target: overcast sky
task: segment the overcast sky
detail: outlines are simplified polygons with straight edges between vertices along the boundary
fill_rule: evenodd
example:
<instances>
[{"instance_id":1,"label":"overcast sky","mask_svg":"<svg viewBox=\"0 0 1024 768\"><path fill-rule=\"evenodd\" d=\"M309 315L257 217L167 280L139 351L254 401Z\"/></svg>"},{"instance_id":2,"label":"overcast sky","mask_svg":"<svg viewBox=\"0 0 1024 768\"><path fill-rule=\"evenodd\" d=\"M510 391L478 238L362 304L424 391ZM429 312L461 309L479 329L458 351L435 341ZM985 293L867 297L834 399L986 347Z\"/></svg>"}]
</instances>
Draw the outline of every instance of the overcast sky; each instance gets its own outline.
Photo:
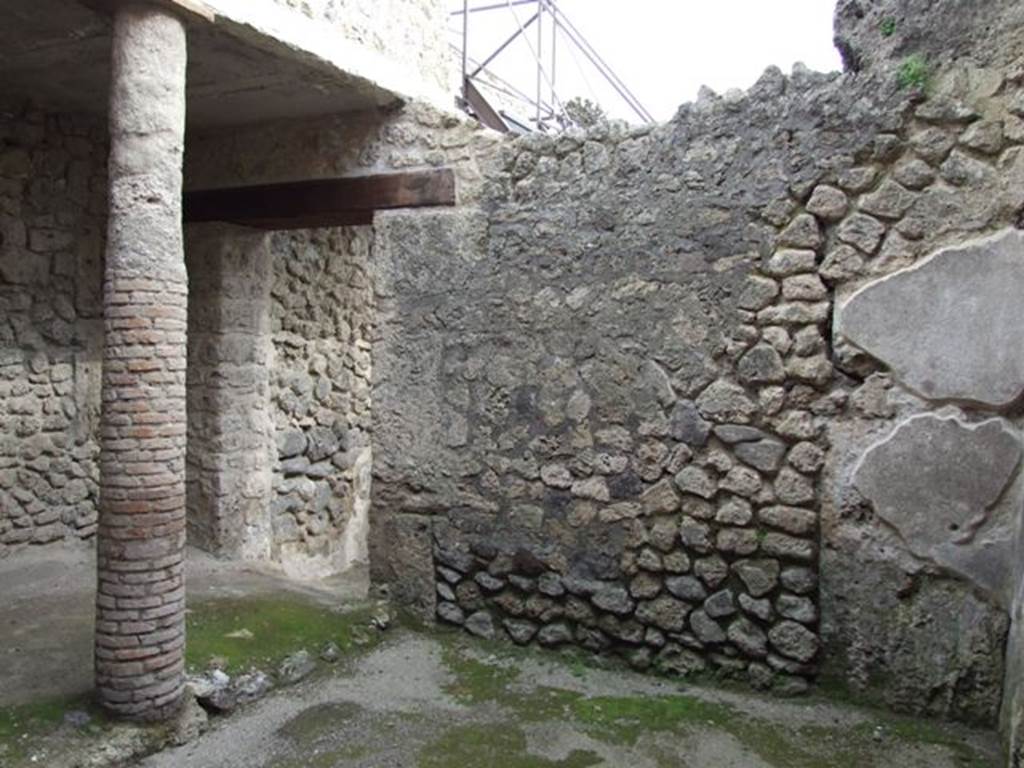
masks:
<instances>
[{"instance_id":1,"label":"overcast sky","mask_svg":"<svg viewBox=\"0 0 1024 768\"><path fill-rule=\"evenodd\" d=\"M557 0L559 7L655 118L660 121L670 119L680 104L694 99L702 83L719 92L750 86L770 64L789 72L794 62L801 61L813 69L828 71L842 68L832 42L833 0ZM574 46L561 34L557 44L556 92L562 100L581 95L598 101L611 116L637 121L636 117ZM470 14L470 56L481 61L522 24L526 23L536 10L530 5ZM494 61L493 71L532 95L535 91L536 69L529 46L520 38ZM550 68L551 22L546 16L544 67ZM461 44L461 16L451 17L452 43ZM470 7L494 4L502 0L470 0ZM538 46L535 26L527 31L530 45ZM462 0L450 0L453 9L462 9Z\"/></svg>"}]
</instances>

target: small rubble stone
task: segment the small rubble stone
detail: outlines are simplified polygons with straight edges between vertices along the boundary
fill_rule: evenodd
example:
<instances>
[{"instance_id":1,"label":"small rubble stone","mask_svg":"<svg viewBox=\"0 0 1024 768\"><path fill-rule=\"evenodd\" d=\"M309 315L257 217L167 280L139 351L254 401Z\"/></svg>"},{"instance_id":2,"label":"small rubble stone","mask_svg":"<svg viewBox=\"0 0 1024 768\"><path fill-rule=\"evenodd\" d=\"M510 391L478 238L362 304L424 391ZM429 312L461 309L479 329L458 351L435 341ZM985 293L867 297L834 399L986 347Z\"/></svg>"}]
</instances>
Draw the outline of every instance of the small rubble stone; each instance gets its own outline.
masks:
<instances>
[{"instance_id":1,"label":"small rubble stone","mask_svg":"<svg viewBox=\"0 0 1024 768\"><path fill-rule=\"evenodd\" d=\"M813 602L806 597L786 594L782 594L776 599L775 608L780 616L805 624L813 624L817 619L817 610Z\"/></svg>"},{"instance_id":2,"label":"small rubble stone","mask_svg":"<svg viewBox=\"0 0 1024 768\"><path fill-rule=\"evenodd\" d=\"M650 548L646 547L641 550L637 558L637 564L639 568L649 571L656 572L662 571L664 567L663 564L662 556Z\"/></svg>"},{"instance_id":3,"label":"small rubble stone","mask_svg":"<svg viewBox=\"0 0 1024 768\"><path fill-rule=\"evenodd\" d=\"M727 631L727 638L747 656L762 657L767 655L768 638L764 632L755 624L745 617L740 617L731 623Z\"/></svg>"},{"instance_id":4,"label":"small rubble stone","mask_svg":"<svg viewBox=\"0 0 1024 768\"><path fill-rule=\"evenodd\" d=\"M768 274L777 277L785 277L804 272L815 272L817 255L814 250L782 249L775 252L762 269Z\"/></svg>"},{"instance_id":5,"label":"small rubble stone","mask_svg":"<svg viewBox=\"0 0 1024 768\"><path fill-rule=\"evenodd\" d=\"M775 492L779 500L786 504L797 505L810 502L815 499L815 494L813 482L805 476L788 467L784 467L779 472L775 481Z\"/></svg>"},{"instance_id":6,"label":"small rubble stone","mask_svg":"<svg viewBox=\"0 0 1024 768\"><path fill-rule=\"evenodd\" d=\"M714 480L708 472L696 466L687 466L673 478L677 488L683 493L693 494L706 499L712 498L717 493L717 486Z\"/></svg>"},{"instance_id":7,"label":"small rubble stone","mask_svg":"<svg viewBox=\"0 0 1024 768\"><path fill-rule=\"evenodd\" d=\"M769 278L756 275L749 275L737 300L737 306L742 309L757 311L770 305L778 295L780 290L777 282Z\"/></svg>"},{"instance_id":8,"label":"small rubble stone","mask_svg":"<svg viewBox=\"0 0 1024 768\"><path fill-rule=\"evenodd\" d=\"M943 161L955 145L956 139L944 130L936 127L929 127L912 135L910 139L911 145L916 153L924 160L933 165L937 165Z\"/></svg>"},{"instance_id":9,"label":"small rubble stone","mask_svg":"<svg viewBox=\"0 0 1024 768\"><path fill-rule=\"evenodd\" d=\"M934 182L936 175L934 170L928 163L916 158L911 158L900 163L894 168L893 173L894 179L905 187L914 190L922 190Z\"/></svg>"},{"instance_id":10,"label":"small rubble stone","mask_svg":"<svg viewBox=\"0 0 1024 768\"><path fill-rule=\"evenodd\" d=\"M313 672L316 667L316 662L306 650L301 650L286 657L279 666L277 672L277 677L280 682L285 685L297 683Z\"/></svg>"},{"instance_id":11,"label":"small rubble stone","mask_svg":"<svg viewBox=\"0 0 1024 768\"><path fill-rule=\"evenodd\" d=\"M820 330L817 326L809 326L799 330L794 336L793 341L793 350L796 355L806 356L816 353L824 349L825 343Z\"/></svg>"},{"instance_id":12,"label":"small rubble stone","mask_svg":"<svg viewBox=\"0 0 1024 768\"><path fill-rule=\"evenodd\" d=\"M573 642L573 635L568 625L560 622L547 625L540 629L536 636L539 643L544 646L550 647Z\"/></svg>"},{"instance_id":13,"label":"small rubble stone","mask_svg":"<svg viewBox=\"0 0 1024 768\"><path fill-rule=\"evenodd\" d=\"M719 551L740 555L751 555L757 551L759 544L757 531L739 528L726 528L718 531L715 540L716 546Z\"/></svg>"},{"instance_id":14,"label":"small rubble stone","mask_svg":"<svg viewBox=\"0 0 1024 768\"><path fill-rule=\"evenodd\" d=\"M750 384L778 383L785 379L785 369L780 355L772 346L765 344L758 344L753 347L740 358L737 368L737 373L742 382Z\"/></svg>"},{"instance_id":15,"label":"small rubble stone","mask_svg":"<svg viewBox=\"0 0 1024 768\"><path fill-rule=\"evenodd\" d=\"M465 616L463 611L455 602L439 601L437 605L437 616L446 622L457 625L462 625L465 621Z\"/></svg>"},{"instance_id":16,"label":"small rubble stone","mask_svg":"<svg viewBox=\"0 0 1024 768\"><path fill-rule=\"evenodd\" d=\"M797 594L804 595L811 593L817 588L817 577L810 568L796 566L783 569L781 576L781 582L784 588Z\"/></svg>"},{"instance_id":17,"label":"small rubble stone","mask_svg":"<svg viewBox=\"0 0 1024 768\"><path fill-rule=\"evenodd\" d=\"M497 592L504 588L505 582L500 579L490 575L485 571L481 571L474 575L474 581L486 592Z\"/></svg>"},{"instance_id":18,"label":"small rubble stone","mask_svg":"<svg viewBox=\"0 0 1024 768\"><path fill-rule=\"evenodd\" d=\"M734 447L735 455L743 462L763 472L773 472L778 470L782 463L786 450L785 444L775 438L769 438L753 443L743 443Z\"/></svg>"},{"instance_id":19,"label":"small rubble stone","mask_svg":"<svg viewBox=\"0 0 1024 768\"><path fill-rule=\"evenodd\" d=\"M717 555L711 555L711 556L698 559L694 564L694 573L711 589L715 589L725 581L728 575L729 570L729 566L722 558Z\"/></svg>"},{"instance_id":20,"label":"small rubble stone","mask_svg":"<svg viewBox=\"0 0 1024 768\"><path fill-rule=\"evenodd\" d=\"M761 542L761 550L764 554L784 558L806 561L812 560L814 552L813 542L778 533L767 533Z\"/></svg>"},{"instance_id":21,"label":"small rubble stone","mask_svg":"<svg viewBox=\"0 0 1024 768\"><path fill-rule=\"evenodd\" d=\"M828 253L818 272L826 281L837 282L850 279L863 273L865 266L863 257L857 250L847 245L840 245Z\"/></svg>"},{"instance_id":22,"label":"small rubble stone","mask_svg":"<svg viewBox=\"0 0 1024 768\"><path fill-rule=\"evenodd\" d=\"M783 282L782 290L785 300L818 301L827 298L828 291L817 274L802 274L786 278Z\"/></svg>"},{"instance_id":23,"label":"small rubble stone","mask_svg":"<svg viewBox=\"0 0 1024 768\"><path fill-rule=\"evenodd\" d=\"M560 597L565 594L565 589L559 576L553 573L545 573L538 578L537 583L537 588L540 593L550 597Z\"/></svg>"},{"instance_id":24,"label":"small rubble stone","mask_svg":"<svg viewBox=\"0 0 1024 768\"><path fill-rule=\"evenodd\" d=\"M711 618L721 618L734 614L737 610L735 605L734 596L731 590L727 589L723 589L709 596L704 603L704 610Z\"/></svg>"},{"instance_id":25,"label":"small rubble stone","mask_svg":"<svg viewBox=\"0 0 1024 768\"><path fill-rule=\"evenodd\" d=\"M762 508L758 512L758 519L767 525L795 535L805 535L814 531L817 521L817 515L811 510L794 506L776 505Z\"/></svg>"},{"instance_id":26,"label":"small rubble stone","mask_svg":"<svg viewBox=\"0 0 1024 768\"><path fill-rule=\"evenodd\" d=\"M741 560L734 563L732 569L744 584L753 597L760 597L769 593L775 588L779 581L780 567L778 561L769 559L760 559L758 560Z\"/></svg>"},{"instance_id":27,"label":"small rubble stone","mask_svg":"<svg viewBox=\"0 0 1024 768\"><path fill-rule=\"evenodd\" d=\"M878 169L870 165L846 169L839 175L839 186L847 192L853 194L861 193L869 189L876 181L878 174Z\"/></svg>"},{"instance_id":28,"label":"small rubble stone","mask_svg":"<svg viewBox=\"0 0 1024 768\"><path fill-rule=\"evenodd\" d=\"M528 645L537 633L538 629L537 625L528 620L520 619L504 619L503 625L512 640L519 645Z\"/></svg>"},{"instance_id":29,"label":"small rubble stone","mask_svg":"<svg viewBox=\"0 0 1024 768\"><path fill-rule=\"evenodd\" d=\"M731 444L756 441L766 438L768 436L764 431L757 428L743 425L724 424L716 426L714 429L715 436L724 442Z\"/></svg>"},{"instance_id":30,"label":"small rubble stone","mask_svg":"<svg viewBox=\"0 0 1024 768\"><path fill-rule=\"evenodd\" d=\"M823 323L827 321L830 309L829 302L798 302L794 301L773 306L759 312L757 318L758 323L766 325L776 324L781 325L805 325L815 323Z\"/></svg>"},{"instance_id":31,"label":"small rubble stone","mask_svg":"<svg viewBox=\"0 0 1024 768\"><path fill-rule=\"evenodd\" d=\"M711 551L712 547L710 536L711 532L710 527L691 518L684 518L679 529L681 542L687 547L697 552L705 553Z\"/></svg>"},{"instance_id":32,"label":"small rubble stone","mask_svg":"<svg viewBox=\"0 0 1024 768\"><path fill-rule=\"evenodd\" d=\"M863 213L857 213L845 219L838 229L837 234L838 239L856 248L865 255L873 255L877 250L885 231L884 225L876 219Z\"/></svg>"},{"instance_id":33,"label":"small rubble stone","mask_svg":"<svg viewBox=\"0 0 1024 768\"><path fill-rule=\"evenodd\" d=\"M753 510L751 504L744 499L734 497L729 499L719 507L715 517L716 522L731 525L737 525L742 526L747 524L753 519Z\"/></svg>"},{"instance_id":34,"label":"small rubble stone","mask_svg":"<svg viewBox=\"0 0 1024 768\"><path fill-rule=\"evenodd\" d=\"M751 418L757 411L757 406L749 397L744 389L735 383L720 379L709 385L697 399L696 403L702 415L709 420L718 423L729 423L746 424L750 422Z\"/></svg>"},{"instance_id":35,"label":"small rubble stone","mask_svg":"<svg viewBox=\"0 0 1024 768\"><path fill-rule=\"evenodd\" d=\"M814 633L795 621L784 620L772 627L768 633L770 644L783 656L805 663L811 661L817 653L818 647L818 641Z\"/></svg>"},{"instance_id":36,"label":"small rubble stone","mask_svg":"<svg viewBox=\"0 0 1024 768\"><path fill-rule=\"evenodd\" d=\"M881 219L895 220L901 218L914 203L917 196L893 180L886 180L873 192L862 197L859 203L860 210Z\"/></svg>"},{"instance_id":37,"label":"small rubble stone","mask_svg":"<svg viewBox=\"0 0 1024 768\"><path fill-rule=\"evenodd\" d=\"M689 558L686 553L681 550L675 550L675 551L665 554L663 558L663 566L665 571L671 573L686 573L691 568L691 563Z\"/></svg>"},{"instance_id":38,"label":"small rubble stone","mask_svg":"<svg viewBox=\"0 0 1024 768\"><path fill-rule=\"evenodd\" d=\"M634 604L625 588L617 585L603 587L592 595L591 601L599 609L619 615L627 615L633 610Z\"/></svg>"},{"instance_id":39,"label":"small rubble stone","mask_svg":"<svg viewBox=\"0 0 1024 768\"><path fill-rule=\"evenodd\" d=\"M1004 137L1003 122L996 120L981 120L970 125L961 136L959 141L963 145L981 153L993 155L1000 152L1004 144Z\"/></svg>"},{"instance_id":40,"label":"small rubble stone","mask_svg":"<svg viewBox=\"0 0 1024 768\"><path fill-rule=\"evenodd\" d=\"M758 473L749 467L737 466L731 469L719 483L719 489L747 498L753 497L762 488L762 481Z\"/></svg>"},{"instance_id":41,"label":"small rubble stone","mask_svg":"<svg viewBox=\"0 0 1024 768\"><path fill-rule=\"evenodd\" d=\"M611 498L606 479L602 477L595 476L574 482L571 487L572 494L575 496L596 501L609 501Z\"/></svg>"},{"instance_id":42,"label":"small rubble stone","mask_svg":"<svg viewBox=\"0 0 1024 768\"><path fill-rule=\"evenodd\" d=\"M826 221L838 221L844 216L848 208L848 197L841 189L827 185L818 185L806 205L806 209L811 213Z\"/></svg>"},{"instance_id":43,"label":"small rubble stone","mask_svg":"<svg viewBox=\"0 0 1024 768\"><path fill-rule=\"evenodd\" d=\"M540 471L542 482L547 486L560 489L568 489L572 487L573 483L573 478L568 468L561 464L547 464L542 467Z\"/></svg>"},{"instance_id":44,"label":"small rubble stone","mask_svg":"<svg viewBox=\"0 0 1024 768\"><path fill-rule=\"evenodd\" d=\"M676 403L669 418L669 433L671 437L689 446L696 448L705 445L711 428L710 424L702 416L695 403L688 400L682 400Z\"/></svg>"},{"instance_id":45,"label":"small rubble stone","mask_svg":"<svg viewBox=\"0 0 1024 768\"><path fill-rule=\"evenodd\" d=\"M703 602L707 596L707 592L702 582L698 579L692 576L679 576L665 579L665 587L670 593L683 600L694 602Z\"/></svg>"},{"instance_id":46,"label":"small rubble stone","mask_svg":"<svg viewBox=\"0 0 1024 768\"><path fill-rule=\"evenodd\" d=\"M697 638L703 643L720 643L726 641L726 634L722 627L702 610L697 610L690 614L689 621L690 626Z\"/></svg>"},{"instance_id":47,"label":"small rubble stone","mask_svg":"<svg viewBox=\"0 0 1024 768\"><path fill-rule=\"evenodd\" d=\"M637 604L636 615L637 620L646 625L653 625L667 632L680 632L686 627L686 619L690 611L690 606L669 596L662 596L652 600L643 601Z\"/></svg>"},{"instance_id":48,"label":"small rubble stone","mask_svg":"<svg viewBox=\"0 0 1024 768\"><path fill-rule=\"evenodd\" d=\"M632 597L639 600L644 600L652 598L658 595L661 590L661 579L648 572L641 572L635 576L630 580L629 591Z\"/></svg>"},{"instance_id":49,"label":"small rubble stone","mask_svg":"<svg viewBox=\"0 0 1024 768\"><path fill-rule=\"evenodd\" d=\"M476 636L486 639L493 639L495 634L494 624L490 613L483 611L478 611L473 613L465 619L465 627L467 631Z\"/></svg>"},{"instance_id":50,"label":"small rubble stone","mask_svg":"<svg viewBox=\"0 0 1024 768\"><path fill-rule=\"evenodd\" d=\"M779 245L796 248L815 249L821 245L822 237L819 225L816 219L808 214L798 214L779 236Z\"/></svg>"},{"instance_id":51,"label":"small rubble stone","mask_svg":"<svg viewBox=\"0 0 1024 768\"><path fill-rule=\"evenodd\" d=\"M640 499L645 514L652 515L669 514L676 511L680 508L680 499L670 479L663 479L643 492Z\"/></svg>"},{"instance_id":52,"label":"small rubble stone","mask_svg":"<svg viewBox=\"0 0 1024 768\"><path fill-rule=\"evenodd\" d=\"M804 473L813 473L819 470L823 466L825 454L823 450L813 443L807 442L801 442L791 449L787 458L788 463L790 464L797 470Z\"/></svg>"},{"instance_id":53,"label":"small rubble stone","mask_svg":"<svg viewBox=\"0 0 1024 768\"><path fill-rule=\"evenodd\" d=\"M771 601L767 598L756 599L744 593L740 593L738 600L739 604L743 611L763 621L768 622L774 617Z\"/></svg>"}]
</instances>

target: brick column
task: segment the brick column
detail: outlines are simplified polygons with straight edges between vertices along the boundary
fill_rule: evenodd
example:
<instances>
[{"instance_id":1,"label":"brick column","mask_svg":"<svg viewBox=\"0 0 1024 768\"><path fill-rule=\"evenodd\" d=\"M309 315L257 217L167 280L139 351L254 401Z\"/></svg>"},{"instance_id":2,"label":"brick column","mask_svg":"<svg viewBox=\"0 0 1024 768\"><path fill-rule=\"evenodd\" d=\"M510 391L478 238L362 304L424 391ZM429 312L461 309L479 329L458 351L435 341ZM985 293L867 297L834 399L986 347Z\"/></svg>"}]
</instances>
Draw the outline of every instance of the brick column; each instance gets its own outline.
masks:
<instances>
[{"instance_id":1,"label":"brick column","mask_svg":"<svg viewBox=\"0 0 1024 768\"><path fill-rule=\"evenodd\" d=\"M187 282L183 253L181 221L182 160L184 135L186 38L182 21L159 7L133 4L119 7L114 22L110 114L109 213L104 294L105 342L102 389L101 472L95 660L96 684L100 703L112 712L136 719L162 719L174 713L183 694L185 587L184 583L186 402L185 395Z\"/></svg>"}]
</instances>

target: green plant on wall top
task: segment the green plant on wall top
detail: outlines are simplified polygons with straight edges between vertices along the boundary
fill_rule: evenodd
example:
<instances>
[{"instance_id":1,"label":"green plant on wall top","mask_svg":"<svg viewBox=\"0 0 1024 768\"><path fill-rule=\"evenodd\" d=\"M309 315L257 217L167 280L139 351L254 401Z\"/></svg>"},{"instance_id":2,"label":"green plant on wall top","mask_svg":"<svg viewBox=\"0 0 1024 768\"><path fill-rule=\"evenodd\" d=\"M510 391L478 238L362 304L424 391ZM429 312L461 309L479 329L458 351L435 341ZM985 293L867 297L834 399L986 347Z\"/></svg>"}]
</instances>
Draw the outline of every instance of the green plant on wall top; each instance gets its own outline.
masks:
<instances>
[{"instance_id":1,"label":"green plant on wall top","mask_svg":"<svg viewBox=\"0 0 1024 768\"><path fill-rule=\"evenodd\" d=\"M881 34L885 37L891 37L895 32L897 24L895 19L891 17L884 18L880 25Z\"/></svg>"},{"instance_id":2,"label":"green plant on wall top","mask_svg":"<svg viewBox=\"0 0 1024 768\"><path fill-rule=\"evenodd\" d=\"M911 54L901 63L897 75L898 83L900 88L909 88L919 90L926 90L929 82L929 69L925 57L921 54Z\"/></svg>"}]
</instances>

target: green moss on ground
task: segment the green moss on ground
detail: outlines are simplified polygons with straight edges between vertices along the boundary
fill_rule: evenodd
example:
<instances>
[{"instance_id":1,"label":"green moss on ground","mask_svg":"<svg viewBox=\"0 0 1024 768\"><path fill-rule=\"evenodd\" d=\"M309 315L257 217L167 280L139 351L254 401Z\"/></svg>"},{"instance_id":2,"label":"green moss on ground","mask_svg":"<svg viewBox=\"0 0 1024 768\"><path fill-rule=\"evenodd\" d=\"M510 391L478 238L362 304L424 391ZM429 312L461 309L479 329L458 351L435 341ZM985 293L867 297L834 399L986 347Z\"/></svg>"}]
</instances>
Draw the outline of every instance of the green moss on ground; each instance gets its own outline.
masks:
<instances>
[{"instance_id":1,"label":"green moss on ground","mask_svg":"<svg viewBox=\"0 0 1024 768\"><path fill-rule=\"evenodd\" d=\"M103 710L94 703L91 694L82 694L74 696L50 698L18 706L0 707L0 765L14 764L18 760L26 759L40 744L59 730L65 727L68 731L95 732L107 726L109 722ZM65 724L64 719L65 714L72 711L82 711L89 715L89 722L78 728Z\"/></svg>"},{"instance_id":2,"label":"green moss on ground","mask_svg":"<svg viewBox=\"0 0 1024 768\"><path fill-rule=\"evenodd\" d=\"M573 691L549 687L527 688L515 685L520 677L518 662L527 652L495 650L483 661L479 651L493 651L488 644L467 644L456 639L442 638L444 662L453 679L444 689L457 700L468 705L493 704L512 714L511 727L560 720L590 737L612 745L633 748L652 735L663 733L683 735L701 730L718 730L730 735L769 764L787 768L866 768L879 765L877 756L887 754L879 739L898 744L936 746L950 750L963 768L992 768L992 764L953 731L939 724L878 712L856 728L821 726L789 726L751 716L731 706L683 694L659 696L615 697L588 697ZM468 732L474 759L483 761L495 738L490 728L485 732ZM589 669L572 656L560 660L576 677L584 677ZM653 752L649 754L659 765L673 765L673 757ZM503 749L515 750L519 740L502 744ZM522 752L522 760L536 759ZM449 765L435 762L420 765ZM488 764L469 761L467 765Z\"/></svg>"},{"instance_id":3,"label":"green moss on ground","mask_svg":"<svg viewBox=\"0 0 1024 768\"><path fill-rule=\"evenodd\" d=\"M572 707L574 719L605 740L613 743L631 746L635 745L641 736L652 733L675 730L681 725L690 723L722 728L735 713L732 709L724 705L710 703L690 697L677 695L654 697L604 697L582 698L576 701Z\"/></svg>"},{"instance_id":4,"label":"green moss on ground","mask_svg":"<svg viewBox=\"0 0 1024 768\"><path fill-rule=\"evenodd\" d=\"M191 668L203 668L213 659L219 659L228 673L237 672L254 667L271 669L290 654L304 648L314 655L328 642L335 642L343 654L355 653L371 648L379 642L380 634L368 626L373 610L366 606L342 613L298 598L273 597L269 598L222 599L204 601L190 605L187 620L187 633L186 663Z\"/></svg>"}]
</instances>

